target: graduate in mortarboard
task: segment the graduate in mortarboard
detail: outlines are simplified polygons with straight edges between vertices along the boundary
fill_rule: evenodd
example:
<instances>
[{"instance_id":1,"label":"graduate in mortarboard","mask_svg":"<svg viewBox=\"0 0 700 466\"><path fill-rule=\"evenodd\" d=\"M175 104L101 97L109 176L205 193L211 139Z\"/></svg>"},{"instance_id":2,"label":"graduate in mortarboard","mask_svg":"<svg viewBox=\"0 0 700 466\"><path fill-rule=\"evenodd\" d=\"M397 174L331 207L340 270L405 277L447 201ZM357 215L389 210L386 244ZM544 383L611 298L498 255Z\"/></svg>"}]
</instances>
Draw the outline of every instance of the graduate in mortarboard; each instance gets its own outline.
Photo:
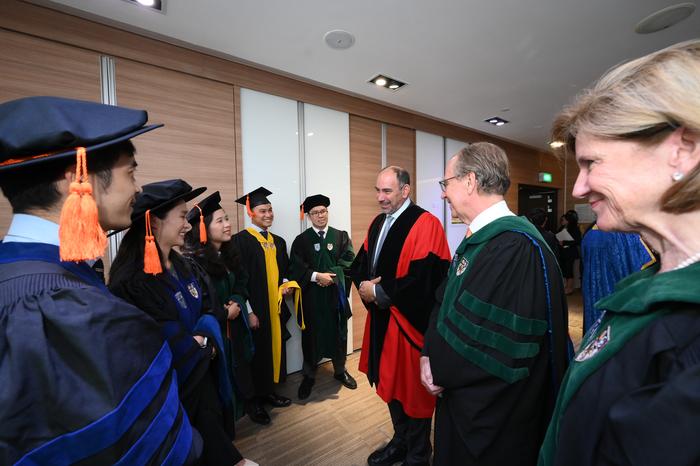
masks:
<instances>
[{"instance_id":1,"label":"graduate in mortarboard","mask_svg":"<svg viewBox=\"0 0 700 466\"><path fill-rule=\"evenodd\" d=\"M283 381L286 376L286 359L285 342L290 336L285 324L291 315L281 296L288 294L290 289L279 290L287 276L289 263L285 240L269 231L274 219L273 207L267 197L273 193L261 187L236 200L237 203L244 205L253 225L234 235L232 240L240 256L241 264L246 276L246 287L251 311L247 317L253 332L255 351L251 365L255 396L246 408L249 416L255 423L268 424L271 420L265 408L265 403L275 407L285 407L291 405L291 400L275 393L274 388L276 383Z\"/></svg>"},{"instance_id":2,"label":"graduate in mortarboard","mask_svg":"<svg viewBox=\"0 0 700 466\"><path fill-rule=\"evenodd\" d=\"M201 437L192 427L180 401L169 346L163 343L157 324L139 309L112 295L86 261L96 259L104 253L107 243L105 231L128 227L134 199L139 189L135 181L135 150L130 139L161 125L146 125L148 118L145 111L54 97L30 97L0 104L0 185L13 210L12 222L0 246L0 464L162 464L194 464L201 453Z\"/></svg>"},{"instance_id":3,"label":"graduate in mortarboard","mask_svg":"<svg viewBox=\"0 0 700 466\"><path fill-rule=\"evenodd\" d=\"M347 320L351 315L348 300L351 283L348 270L355 256L348 232L329 227L329 212L330 198L320 194L307 197L301 207L301 215L306 215L311 222L311 226L295 238L291 250L290 278L298 282L302 289L303 295L305 328L302 334L302 347L304 356L303 371L304 378L298 390L299 400L308 398L314 385L317 366L322 358L330 358L334 368L334 378L350 389L357 389L356 381L345 369L347 341Z\"/></svg>"},{"instance_id":4,"label":"graduate in mortarboard","mask_svg":"<svg viewBox=\"0 0 700 466\"><path fill-rule=\"evenodd\" d=\"M232 230L228 215L220 205L221 199L218 191L194 204L186 216L192 228L186 235L185 254L196 262L206 273L209 279L205 280L211 289L204 293L205 307L222 307L227 315L224 340L225 358L228 366L233 388L232 404L235 411L236 420L244 415L245 402L250 401L254 394L250 365L254 350L247 312L240 312L246 308L247 291L243 285L241 265L237 252L231 242Z\"/></svg>"},{"instance_id":5,"label":"graduate in mortarboard","mask_svg":"<svg viewBox=\"0 0 700 466\"><path fill-rule=\"evenodd\" d=\"M134 204L130 228L123 239L111 269L109 287L115 294L132 303L151 316L160 326L162 336L167 342L171 350L182 402L193 425L201 434L204 442L201 463L208 465L229 464L244 464L244 459L231 442L233 438L232 389L224 354L224 344L222 332L227 317L222 307L205 307L200 277L204 276L193 269L193 265L174 249L183 247L185 234L192 228L186 217L188 211L187 202L201 194L206 188L194 189L182 179L174 179L144 185Z\"/></svg>"}]
</instances>

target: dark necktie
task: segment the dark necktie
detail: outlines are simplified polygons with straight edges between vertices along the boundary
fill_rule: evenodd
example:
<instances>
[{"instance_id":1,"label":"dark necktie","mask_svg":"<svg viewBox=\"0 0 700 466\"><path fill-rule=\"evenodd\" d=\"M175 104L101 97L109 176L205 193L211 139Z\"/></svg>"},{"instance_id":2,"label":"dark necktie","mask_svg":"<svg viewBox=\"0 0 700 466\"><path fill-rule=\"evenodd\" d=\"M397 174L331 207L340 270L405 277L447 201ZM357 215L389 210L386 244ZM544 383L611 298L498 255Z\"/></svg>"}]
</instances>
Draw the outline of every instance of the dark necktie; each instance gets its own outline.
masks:
<instances>
[{"instance_id":1,"label":"dark necktie","mask_svg":"<svg viewBox=\"0 0 700 466\"><path fill-rule=\"evenodd\" d=\"M319 231L318 234L321 240L322 241L323 241L325 233L324 231Z\"/></svg>"},{"instance_id":2,"label":"dark necktie","mask_svg":"<svg viewBox=\"0 0 700 466\"><path fill-rule=\"evenodd\" d=\"M260 234L266 239L268 239L268 231L264 230L263 230L259 232L261 233Z\"/></svg>"}]
</instances>

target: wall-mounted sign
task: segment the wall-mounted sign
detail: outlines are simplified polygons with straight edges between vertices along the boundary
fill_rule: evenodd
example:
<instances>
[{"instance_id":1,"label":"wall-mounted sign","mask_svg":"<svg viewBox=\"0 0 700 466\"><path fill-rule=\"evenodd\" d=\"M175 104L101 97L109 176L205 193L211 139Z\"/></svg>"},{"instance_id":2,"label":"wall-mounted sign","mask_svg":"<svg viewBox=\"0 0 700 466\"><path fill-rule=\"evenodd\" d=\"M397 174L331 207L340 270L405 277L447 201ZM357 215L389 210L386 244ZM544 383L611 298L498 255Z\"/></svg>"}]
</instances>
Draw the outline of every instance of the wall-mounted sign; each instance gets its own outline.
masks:
<instances>
[{"instance_id":1,"label":"wall-mounted sign","mask_svg":"<svg viewBox=\"0 0 700 466\"><path fill-rule=\"evenodd\" d=\"M547 183L551 183L552 181L552 174L547 172L539 172L538 175L538 181L540 182Z\"/></svg>"}]
</instances>

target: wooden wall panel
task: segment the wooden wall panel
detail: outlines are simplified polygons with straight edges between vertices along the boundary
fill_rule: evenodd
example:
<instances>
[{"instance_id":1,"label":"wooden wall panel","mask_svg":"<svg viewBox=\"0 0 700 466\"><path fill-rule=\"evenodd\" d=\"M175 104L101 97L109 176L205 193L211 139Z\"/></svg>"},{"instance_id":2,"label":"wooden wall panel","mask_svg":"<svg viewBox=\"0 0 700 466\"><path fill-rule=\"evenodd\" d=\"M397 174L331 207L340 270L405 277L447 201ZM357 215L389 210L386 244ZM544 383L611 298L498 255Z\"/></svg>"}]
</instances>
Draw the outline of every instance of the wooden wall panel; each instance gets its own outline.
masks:
<instances>
[{"instance_id":1,"label":"wooden wall panel","mask_svg":"<svg viewBox=\"0 0 700 466\"><path fill-rule=\"evenodd\" d=\"M386 143L387 165L394 165L401 166L409 172L411 180L411 198L415 203L417 186L416 179L416 141L415 130L391 125L387 125L386 130Z\"/></svg>"},{"instance_id":2,"label":"wooden wall panel","mask_svg":"<svg viewBox=\"0 0 700 466\"><path fill-rule=\"evenodd\" d=\"M579 169L574 156L570 154L565 161L566 165L565 200L565 207L562 213L570 209L574 209L574 205L578 202L579 203L584 202L573 197L572 192L574 186L579 173Z\"/></svg>"},{"instance_id":3,"label":"wooden wall panel","mask_svg":"<svg viewBox=\"0 0 700 466\"><path fill-rule=\"evenodd\" d=\"M36 95L52 95L100 102L99 54L13 32L0 30L0 95L0 102ZM0 195L0 238L4 236L11 220L11 207L5 198Z\"/></svg>"},{"instance_id":4,"label":"wooden wall panel","mask_svg":"<svg viewBox=\"0 0 700 466\"><path fill-rule=\"evenodd\" d=\"M135 138L134 143L137 148L138 169L137 178L140 184L174 178L182 178L194 187L207 186L209 190L204 195L216 190L221 191L222 205L235 223L237 216L235 200L237 194L234 116L234 86L119 58L116 62L117 100L119 105L148 109L150 122L165 123L164 127Z\"/></svg>"},{"instance_id":5,"label":"wooden wall panel","mask_svg":"<svg viewBox=\"0 0 700 466\"><path fill-rule=\"evenodd\" d=\"M349 121L350 129L350 175L351 197L351 235L355 251L359 251L364 241L370 222L379 212L375 194L376 177L381 167L381 147L382 139L380 122L350 115ZM361 347L366 317L366 311L357 291L353 286L352 293L353 319L353 350Z\"/></svg>"}]
</instances>

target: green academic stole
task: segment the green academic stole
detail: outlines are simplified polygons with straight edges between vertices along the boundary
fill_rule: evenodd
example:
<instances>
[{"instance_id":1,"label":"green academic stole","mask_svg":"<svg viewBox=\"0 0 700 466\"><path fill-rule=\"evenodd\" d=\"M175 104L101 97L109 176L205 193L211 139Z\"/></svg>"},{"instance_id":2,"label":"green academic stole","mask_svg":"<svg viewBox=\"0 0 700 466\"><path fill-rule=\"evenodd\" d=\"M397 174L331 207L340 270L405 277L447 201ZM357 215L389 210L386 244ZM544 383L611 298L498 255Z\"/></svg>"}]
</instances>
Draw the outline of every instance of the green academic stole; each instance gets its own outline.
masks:
<instances>
[{"instance_id":1,"label":"green academic stole","mask_svg":"<svg viewBox=\"0 0 700 466\"><path fill-rule=\"evenodd\" d=\"M456 309L457 302L478 316L523 335L543 335L547 330L547 321L522 317L506 309L484 302L465 290L458 296L465 278L472 270L475 259L492 238L506 231L513 231L543 242L540 234L528 221L519 217L509 216L497 219L461 242L454 256L448 275L448 283L437 321L437 331L454 350L468 361L485 371L509 383L513 383L528 376L530 371L525 367L513 368L508 366L464 341L447 325L448 321L468 337L488 347L493 348L515 359L534 357L539 351L538 343L517 342L503 335L473 323Z\"/></svg>"},{"instance_id":2,"label":"green academic stole","mask_svg":"<svg viewBox=\"0 0 700 466\"><path fill-rule=\"evenodd\" d=\"M553 464L558 444L560 421L570 401L588 377L619 352L626 343L655 320L669 313L669 309L648 312L649 302L645 302L645 292L652 288L650 282L653 278L656 283L677 280L669 285L670 289L686 287L678 279L679 272L670 272L654 278L658 269L657 265L634 274L619 282L614 293L598 302L596 307L607 310L588 332L584 338L579 351L574 358L564 378L550 423L539 455L538 466L545 466ZM697 274L686 284L691 291L697 285ZM673 300L673 296L668 296L668 300Z\"/></svg>"}]
</instances>

